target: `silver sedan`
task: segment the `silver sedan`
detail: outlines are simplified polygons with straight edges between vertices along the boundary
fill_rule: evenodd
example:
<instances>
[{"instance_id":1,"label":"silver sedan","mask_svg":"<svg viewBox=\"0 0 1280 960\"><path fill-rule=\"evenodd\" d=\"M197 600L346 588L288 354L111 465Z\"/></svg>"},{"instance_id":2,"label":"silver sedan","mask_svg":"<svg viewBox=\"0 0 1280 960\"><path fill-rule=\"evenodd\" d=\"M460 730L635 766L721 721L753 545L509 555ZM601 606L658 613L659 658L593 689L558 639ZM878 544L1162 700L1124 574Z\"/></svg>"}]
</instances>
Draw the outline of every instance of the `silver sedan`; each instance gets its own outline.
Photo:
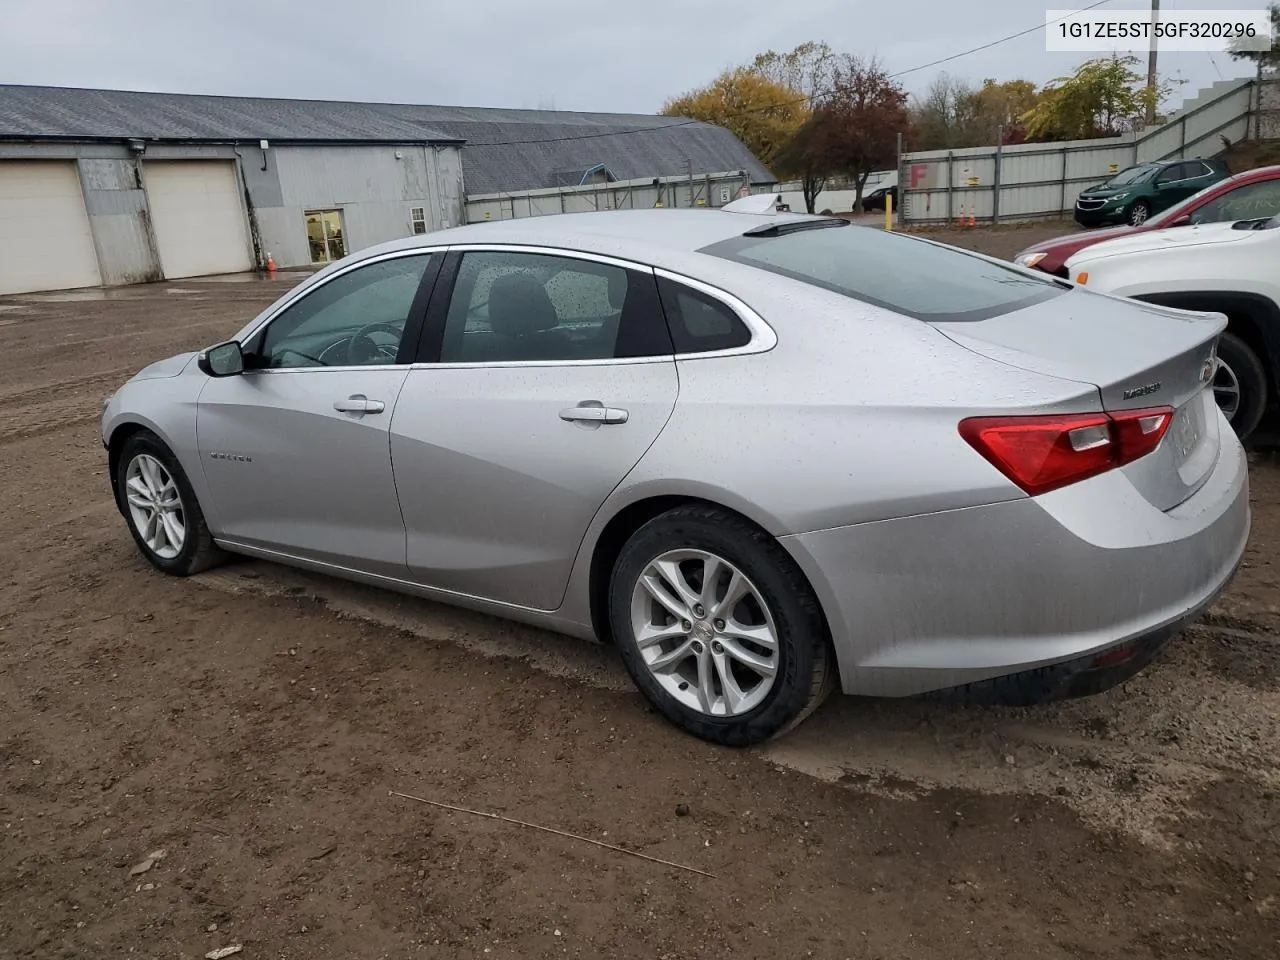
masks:
<instances>
[{"instance_id":1,"label":"silver sedan","mask_svg":"<svg viewBox=\"0 0 1280 960\"><path fill-rule=\"evenodd\" d=\"M740 745L763 741L796 725L830 692L1029 704L1102 690L1132 675L1222 591L1241 559L1250 526L1246 457L1208 389L1224 319L1118 300L1019 267L910 236L784 212L748 199L723 210L643 210L560 215L468 226L379 245L327 266L264 311L228 342L149 365L106 401L101 425L115 500L143 556L161 571L185 577L236 553L282 562L615 644L640 691L673 723L709 741Z\"/></svg>"}]
</instances>

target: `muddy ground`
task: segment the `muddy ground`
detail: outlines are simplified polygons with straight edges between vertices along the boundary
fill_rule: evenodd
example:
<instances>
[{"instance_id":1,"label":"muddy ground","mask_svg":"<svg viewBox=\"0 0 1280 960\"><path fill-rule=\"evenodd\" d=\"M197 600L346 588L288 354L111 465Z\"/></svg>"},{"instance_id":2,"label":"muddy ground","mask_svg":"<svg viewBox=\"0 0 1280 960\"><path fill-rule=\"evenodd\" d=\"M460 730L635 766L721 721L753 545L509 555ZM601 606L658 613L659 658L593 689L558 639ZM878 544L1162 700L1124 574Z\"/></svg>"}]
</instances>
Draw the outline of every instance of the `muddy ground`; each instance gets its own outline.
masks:
<instances>
[{"instance_id":1,"label":"muddy ground","mask_svg":"<svg viewBox=\"0 0 1280 960\"><path fill-rule=\"evenodd\" d=\"M888 958L1273 958L1280 954L1280 570L1273 563L1280 526L1280 461L1264 452L1252 464L1255 522L1247 563L1223 600L1146 672L1118 691L1046 709L1006 711L834 698L797 733L763 749L719 750L676 732L645 707L609 651L506 623L254 562L236 563L185 582L158 575L141 560L111 502L97 427L101 397L146 362L225 337L297 278L196 281L0 302L0 766L0 958L196 957L237 944L244 959L333 957ZM685 865L699 874L524 826L426 805L393 792L499 814ZM987 236L995 252L1015 253L1036 231Z\"/></svg>"}]
</instances>

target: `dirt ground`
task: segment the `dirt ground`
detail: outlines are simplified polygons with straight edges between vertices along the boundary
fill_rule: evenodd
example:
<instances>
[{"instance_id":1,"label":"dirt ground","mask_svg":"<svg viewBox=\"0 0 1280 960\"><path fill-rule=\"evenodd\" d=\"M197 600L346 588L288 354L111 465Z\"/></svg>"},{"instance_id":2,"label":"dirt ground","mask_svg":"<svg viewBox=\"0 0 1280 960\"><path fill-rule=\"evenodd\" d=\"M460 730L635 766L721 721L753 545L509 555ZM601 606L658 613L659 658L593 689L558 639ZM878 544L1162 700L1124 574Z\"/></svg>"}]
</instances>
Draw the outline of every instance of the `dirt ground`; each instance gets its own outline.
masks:
<instances>
[{"instance_id":1,"label":"dirt ground","mask_svg":"<svg viewBox=\"0 0 1280 960\"><path fill-rule=\"evenodd\" d=\"M258 562L239 562L187 581L165 578L143 563L112 503L97 429L101 398L146 362L221 339L297 280L201 281L0 300L0 538L0 958L198 957L237 944L245 960L268 958L860 958L1275 958L1280 952L1280 570L1280 459L1260 453L1252 464L1255 523L1247 562L1225 598L1143 675L1111 693L1043 710L968 710L928 704L834 698L796 733L762 749L719 750L677 732L646 708L607 649ZM398 793L519 819L697 869L699 874L524 826L427 805ZM1011 254L1030 232L987 237Z\"/></svg>"}]
</instances>

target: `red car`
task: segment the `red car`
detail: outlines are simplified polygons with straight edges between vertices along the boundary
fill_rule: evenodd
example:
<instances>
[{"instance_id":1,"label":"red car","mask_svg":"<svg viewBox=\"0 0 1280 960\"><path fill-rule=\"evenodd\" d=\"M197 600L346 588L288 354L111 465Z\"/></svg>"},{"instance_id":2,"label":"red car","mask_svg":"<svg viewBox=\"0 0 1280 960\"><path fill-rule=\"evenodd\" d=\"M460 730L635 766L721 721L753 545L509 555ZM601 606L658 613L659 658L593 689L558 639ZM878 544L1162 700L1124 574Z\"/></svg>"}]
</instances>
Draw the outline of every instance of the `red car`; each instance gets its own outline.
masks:
<instances>
[{"instance_id":1,"label":"red car","mask_svg":"<svg viewBox=\"0 0 1280 960\"><path fill-rule=\"evenodd\" d=\"M1064 278L1068 278L1065 261L1078 251L1101 241L1135 233L1194 224L1280 215L1280 164L1248 170L1214 184L1138 226L1124 226L1069 234L1030 246L1017 255L1014 262Z\"/></svg>"}]
</instances>

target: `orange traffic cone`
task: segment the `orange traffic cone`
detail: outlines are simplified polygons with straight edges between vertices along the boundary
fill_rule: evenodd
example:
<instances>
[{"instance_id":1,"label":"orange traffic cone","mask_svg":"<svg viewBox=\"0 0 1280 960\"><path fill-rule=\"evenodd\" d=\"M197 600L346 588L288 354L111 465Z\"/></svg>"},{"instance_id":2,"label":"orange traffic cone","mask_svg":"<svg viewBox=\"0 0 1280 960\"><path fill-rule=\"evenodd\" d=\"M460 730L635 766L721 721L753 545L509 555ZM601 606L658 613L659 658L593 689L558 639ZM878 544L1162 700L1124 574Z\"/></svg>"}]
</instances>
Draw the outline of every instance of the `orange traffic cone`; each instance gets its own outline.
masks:
<instances>
[{"instance_id":1,"label":"orange traffic cone","mask_svg":"<svg viewBox=\"0 0 1280 960\"><path fill-rule=\"evenodd\" d=\"M276 274L277 268L276 264L271 253L268 251L266 261L266 269L269 275L273 276Z\"/></svg>"},{"instance_id":2,"label":"orange traffic cone","mask_svg":"<svg viewBox=\"0 0 1280 960\"><path fill-rule=\"evenodd\" d=\"M976 219L973 213L974 212L970 212L968 219L968 226L971 228L976 227Z\"/></svg>"}]
</instances>

